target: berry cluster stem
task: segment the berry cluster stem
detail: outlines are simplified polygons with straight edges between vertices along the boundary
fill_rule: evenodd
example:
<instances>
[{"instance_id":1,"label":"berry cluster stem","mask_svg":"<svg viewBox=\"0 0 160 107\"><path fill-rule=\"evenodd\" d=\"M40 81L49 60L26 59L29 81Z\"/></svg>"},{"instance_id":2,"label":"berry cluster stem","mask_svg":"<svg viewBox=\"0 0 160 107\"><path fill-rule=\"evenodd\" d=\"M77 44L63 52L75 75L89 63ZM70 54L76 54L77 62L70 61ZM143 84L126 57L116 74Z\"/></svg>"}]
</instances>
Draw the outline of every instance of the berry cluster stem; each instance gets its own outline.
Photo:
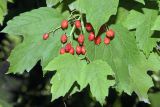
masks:
<instances>
[{"instance_id":1,"label":"berry cluster stem","mask_svg":"<svg viewBox=\"0 0 160 107\"><path fill-rule=\"evenodd\" d=\"M89 58L86 56L85 57L85 61L86 59L87 63L90 63L91 62Z\"/></svg>"},{"instance_id":2,"label":"berry cluster stem","mask_svg":"<svg viewBox=\"0 0 160 107\"><path fill-rule=\"evenodd\" d=\"M53 33L62 27L60 26L48 32L48 34L52 33L53 31Z\"/></svg>"},{"instance_id":3,"label":"berry cluster stem","mask_svg":"<svg viewBox=\"0 0 160 107\"><path fill-rule=\"evenodd\" d=\"M72 21L74 19L79 16L80 18L80 14L77 14L73 15L74 12L77 12L77 10L73 10L70 15L67 19L69 20L67 21Z\"/></svg>"},{"instance_id":4,"label":"berry cluster stem","mask_svg":"<svg viewBox=\"0 0 160 107\"><path fill-rule=\"evenodd\" d=\"M85 33L85 26L83 21L81 21L82 25L82 33ZM83 16L82 15L82 17L83 17Z\"/></svg>"},{"instance_id":5,"label":"berry cluster stem","mask_svg":"<svg viewBox=\"0 0 160 107\"><path fill-rule=\"evenodd\" d=\"M67 37L69 37L71 42L72 42L72 36L76 28L74 24L73 26L69 36ZM80 20L81 18L81 16L78 16L80 17L76 20Z\"/></svg>"}]
</instances>

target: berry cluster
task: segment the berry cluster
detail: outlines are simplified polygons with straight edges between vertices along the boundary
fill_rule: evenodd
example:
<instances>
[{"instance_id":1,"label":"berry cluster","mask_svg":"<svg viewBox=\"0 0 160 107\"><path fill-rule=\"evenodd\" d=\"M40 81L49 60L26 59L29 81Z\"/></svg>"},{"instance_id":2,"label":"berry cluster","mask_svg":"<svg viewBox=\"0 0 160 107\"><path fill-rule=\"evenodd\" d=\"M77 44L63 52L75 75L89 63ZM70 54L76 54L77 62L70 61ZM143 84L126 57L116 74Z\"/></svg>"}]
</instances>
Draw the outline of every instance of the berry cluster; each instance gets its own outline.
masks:
<instances>
[{"instance_id":1,"label":"berry cluster","mask_svg":"<svg viewBox=\"0 0 160 107\"><path fill-rule=\"evenodd\" d=\"M85 38L83 34L80 34L77 39L78 44L74 50L74 46L73 48L72 44L70 40L69 43L66 44L64 48L63 46L60 50L60 54L69 53L73 55L74 55L75 49L77 54L77 55L81 55L79 54L85 55L86 51L84 44L83 46ZM63 20L61 23L61 28L64 30L68 28L68 21L67 20ZM77 29L81 29L82 25L81 26L81 21L80 20L76 20L74 23L75 28ZM61 37L61 43L64 44L66 43L68 38L66 34L63 34Z\"/></svg>"},{"instance_id":2,"label":"berry cluster","mask_svg":"<svg viewBox=\"0 0 160 107\"><path fill-rule=\"evenodd\" d=\"M90 32L90 33L88 37L89 42L90 41L94 41L95 45L99 45L101 42L101 36L95 36L94 32L92 32L89 31L92 31L92 26L89 24L87 24L86 28L88 32L89 32ZM104 42L107 46L110 42L110 39L111 41L114 37L114 35L115 35L113 30L111 29L110 29L106 31L106 37L104 38Z\"/></svg>"},{"instance_id":3,"label":"berry cluster","mask_svg":"<svg viewBox=\"0 0 160 107\"><path fill-rule=\"evenodd\" d=\"M104 38L104 42L107 46L110 42L110 39L111 41L114 37L114 35L115 35L113 30L111 29L106 32L106 37Z\"/></svg>"},{"instance_id":4,"label":"berry cluster","mask_svg":"<svg viewBox=\"0 0 160 107\"><path fill-rule=\"evenodd\" d=\"M68 36L66 35L68 34L62 34L60 40L62 44L62 48L60 50L60 54L70 53L70 54L74 55L75 51L77 55L81 55L79 54L85 55L86 53L86 49L84 44L85 38L85 37L82 32L75 38L74 36L74 40L76 40L78 44L75 48L72 46L72 42L73 38L72 35ZM94 30L92 25L90 24L92 23L86 23L85 26L86 30L89 34L88 39L90 41L94 41L95 45L99 45L101 42L101 36L95 36ZM104 38L104 42L107 46L110 42L114 37L114 35L115 35L113 30L112 29L108 29L106 32L106 37ZM75 29L82 30L82 25L80 20L76 19L72 25L74 29L73 32L75 32ZM60 27L62 30L66 30L67 29L69 25L69 21L67 20L63 20ZM49 33L45 33L43 36L43 39L46 40L49 38ZM67 39L70 38L69 40Z\"/></svg>"}]
</instances>

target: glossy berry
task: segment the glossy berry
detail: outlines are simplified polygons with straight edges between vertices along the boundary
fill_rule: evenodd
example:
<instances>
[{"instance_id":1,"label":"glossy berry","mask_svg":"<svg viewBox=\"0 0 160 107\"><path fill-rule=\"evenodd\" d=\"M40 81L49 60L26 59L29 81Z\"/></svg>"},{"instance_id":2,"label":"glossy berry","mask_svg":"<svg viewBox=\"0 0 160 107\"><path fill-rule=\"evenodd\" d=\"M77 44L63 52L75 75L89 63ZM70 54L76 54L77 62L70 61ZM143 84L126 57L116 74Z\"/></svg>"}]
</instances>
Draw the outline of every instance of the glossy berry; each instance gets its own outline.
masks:
<instances>
[{"instance_id":1,"label":"glossy berry","mask_svg":"<svg viewBox=\"0 0 160 107\"><path fill-rule=\"evenodd\" d=\"M60 49L60 54L64 54L65 53L65 49L63 48Z\"/></svg>"},{"instance_id":2,"label":"glossy berry","mask_svg":"<svg viewBox=\"0 0 160 107\"><path fill-rule=\"evenodd\" d=\"M77 28L81 28L81 24L80 20L76 20L75 23L75 27Z\"/></svg>"},{"instance_id":3,"label":"glossy berry","mask_svg":"<svg viewBox=\"0 0 160 107\"><path fill-rule=\"evenodd\" d=\"M83 46L82 45L81 50L82 55L85 55L86 51L85 46Z\"/></svg>"},{"instance_id":4,"label":"glossy berry","mask_svg":"<svg viewBox=\"0 0 160 107\"><path fill-rule=\"evenodd\" d=\"M61 23L61 28L63 29L67 29L68 27L68 20L63 20Z\"/></svg>"},{"instance_id":5,"label":"glossy berry","mask_svg":"<svg viewBox=\"0 0 160 107\"><path fill-rule=\"evenodd\" d=\"M106 32L106 36L110 38L113 38L115 34L113 30L111 29Z\"/></svg>"},{"instance_id":6,"label":"glossy berry","mask_svg":"<svg viewBox=\"0 0 160 107\"><path fill-rule=\"evenodd\" d=\"M43 40L47 40L49 38L49 34L47 33L46 32L43 36Z\"/></svg>"},{"instance_id":7,"label":"glossy berry","mask_svg":"<svg viewBox=\"0 0 160 107\"><path fill-rule=\"evenodd\" d=\"M104 38L104 42L107 46L110 42L110 38L106 37Z\"/></svg>"},{"instance_id":8,"label":"glossy berry","mask_svg":"<svg viewBox=\"0 0 160 107\"><path fill-rule=\"evenodd\" d=\"M92 27L91 23L86 23L86 29L88 32L92 31L93 28Z\"/></svg>"},{"instance_id":9,"label":"glossy berry","mask_svg":"<svg viewBox=\"0 0 160 107\"><path fill-rule=\"evenodd\" d=\"M85 38L83 34L80 34L78 37L78 42L79 44L83 44Z\"/></svg>"},{"instance_id":10,"label":"glossy berry","mask_svg":"<svg viewBox=\"0 0 160 107\"><path fill-rule=\"evenodd\" d=\"M74 48L72 47L69 52L70 54L74 55Z\"/></svg>"},{"instance_id":11,"label":"glossy berry","mask_svg":"<svg viewBox=\"0 0 160 107\"><path fill-rule=\"evenodd\" d=\"M95 44L98 45L101 43L101 38L102 37L98 36L94 39Z\"/></svg>"},{"instance_id":12,"label":"glossy berry","mask_svg":"<svg viewBox=\"0 0 160 107\"><path fill-rule=\"evenodd\" d=\"M63 34L61 37L61 41L62 43L66 43L67 41L67 35Z\"/></svg>"},{"instance_id":13,"label":"glossy berry","mask_svg":"<svg viewBox=\"0 0 160 107\"><path fill-rule=\"evenodd\" d=\"M67 43L65 47L65 52L69 52L70 51L72 47L71 43Z\"/></svg>"},{"instance_id":14,"label":"glossy berry","mask_svg":"<svg viewBox=\"0 0 160 107\"><path fill-rule=\"evenodd\" d=\"M82 51L81 45L80 47L79 44L76 48L76 51L77 55L80 55Z\"/></svg>"},{"instance_id":15,"label":"glossy berry","mask_svg":"<svg viewBox=\"0 0 160 107\"><path fill-rule=\"evenodd\" d=\"M90 41L93 41L95 38L95 36L93 32L91 32L88 37L89 42Z\"/></svg>"}]
</instances>

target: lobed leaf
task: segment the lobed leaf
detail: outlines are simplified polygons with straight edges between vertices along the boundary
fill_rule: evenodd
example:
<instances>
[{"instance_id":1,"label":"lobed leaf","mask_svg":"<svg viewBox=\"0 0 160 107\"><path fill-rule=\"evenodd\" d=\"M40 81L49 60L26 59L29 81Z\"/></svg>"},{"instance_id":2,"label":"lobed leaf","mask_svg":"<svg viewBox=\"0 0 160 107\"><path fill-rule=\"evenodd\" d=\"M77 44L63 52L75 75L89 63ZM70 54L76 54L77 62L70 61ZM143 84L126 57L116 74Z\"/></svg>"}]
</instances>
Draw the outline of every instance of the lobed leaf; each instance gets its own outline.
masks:
<instances>
[{"instance_id":1,"label":"lobed leaf","mask_svg":"<svg viewBox=\"0 0 160 107\"><path fill-rule=\"evenodd\" d=\"M143 0L134 0L136 1L145 5L145 1Z\"/></svg>"},{"instance_id":2,"label":"lobed leaf","mask_svg":"<svg viewBox=\"0 0 160 107\"><path fill-rule=\"evenodd\" d=\"M152 30L156 30L160 31L160 17L159 15L156 19L156 21L155 21L153 26L152 29Z\"/></svg>"},{"instance_id":3,"label":"lobed leaf","mask_svg":"<svg viewBox=\"0 0 160 107\"><path fill-rule=\"evenodd\" d=\"M153 84L152 79L148 76L146 72L149 68L145 58L141 57L141 56L138 49L136 45L136 42L134 36L125 28L121 25L116 24L110 28L113 29L115 32L115 38L111 41L110 45L107 46L103 43L102 43L98 46L94 45L94 43L89 43L91 42L86 41L87 51L87 55L91 61L98 60L102 60L108 62L108 63L112 68L115 73L116 77L116 84L117 89L121 92L124 91L130 95L131 95L132 92L135 91L141 101L149 102L148 99L147 93L149 88L154 85ZM102 37L103 39L103 34ZM146 81L141 81L144 80Z\"/></svg>"},{"instance_id":4,"label":"lobed leaf","mask_svg":"<svg viewBox=\"0 0 160 107\"><path fill-rule=\"evenodd\" d=\"M4 17L7 13L7 1L5 0L0 0L0 23L1 25L4 19Z\"/></svg>"},{"instance_id":5,"label":"lobed leaf","mask_svg":"<svg viewBox=\"0 0 160 107\"><path fill-rule=\"evenodd\" d=\"M44 70L48 70L50 71L57 70L56 74L52 77L51 83L52 85L51 90L52 96L52 100L54 100L60 97L61 96L65 96L65 95L70 89L74 82L79 80L79 77L81 73L82 69L84 65L85 64L81 61L79 59L77 56L75 56L68 54L64 54L66 55L61 55L57 57L53 60L46 66Z\"/></svg>"},{"instance_id":6,"label":"lobed leaf","mask_svg":"<svg viewBox=\"0 0 160 107\"><path fill-rule=\"evenodd\" d=\"M100 1L94 0L77 0L72 4L71 3L70 7L75 8L81 12L84 13L86 13L87 16L86 17L88 22L92 23L93 26L96 33L98 33L99 30L102 25L109 20L110 16L115 15L116 15L119 2L119 0L98 0Z\"/></svg>"},{"instance_id":7,"label":"lobed leaf","mask_svg":"<svg viewBox=\"0 0 160 107\"><path fill-rule=\"evenodd\" d=\"M59 3L63 1L64 0L46 0L46 3L48 7L50 7L54 6Z\"/></svg>"},{"instance_id":8,"label":"lobed leaf","mask_svg":"<svg viewBox=\"0 0 160 107\"><path fill-rule=\"evenodd\" d=\"M114 74L114 72L113 72L111 67L104 61L100 60L96 60L92 62L84 67L84 68L81 75L81 79L79 81L80 85L82 89L88 85L89 84L91 92L93 96L94 97L95 97L97 101L98 101L103 105L105 102L105 97L108 96L109 88L115 84L115 82L116 81L107 79L107 76L113 76Z\"/></svg>"},{"instance_id":9,"label":"lobed leaf","mask_svg":"<svg viewBox=\"0 0 160 107\"><path fill-rule=\"evenodd\" d=\"M61 30L59 30L54 33L50 34L50 38L47 40L43 40L42 37L43 34L57 28L59 25L60 27L61 19L62 21L65 17L60 12L56 10L51 8L44 7L42 8L36 9L31 11L31 12L22 13L21 15L16 17L12 20L7 23L7 27L3 30L3 32L15 35L23 35L24 39L23 43L17 46L12 52L8 60L10 62L9 73L23 73L24 71L25 70L30 71L34 66L37 62L41 60L41 64L43 68L55 57L59 54L59 50L61 46L60 41L60 37L64 32Z\"/></svg>"},{"instance_id":10,"label":"lobed leaf","mask_svg":"<svg viewBox=\"0 0 160 107\"><path fill-rule=\"evenodd\" d=\"M125 20L124 25L129 29L136 29L136 34L135 32L136 38L137 43L138 41L138 46L140 50L142 50L147 58L149 57L150 53L150 52L154 49L152 48L156 46L157 38L153 36L157 36L153 33L155 32L151 30L152 25L153 27L153 22L156 18L158 15L158 11L153 9L151 9L143 8L143 12L145 13L141 13L134 10L131 10L129 15L127 17L126 22Z\"/></svg>"}]
</instances>

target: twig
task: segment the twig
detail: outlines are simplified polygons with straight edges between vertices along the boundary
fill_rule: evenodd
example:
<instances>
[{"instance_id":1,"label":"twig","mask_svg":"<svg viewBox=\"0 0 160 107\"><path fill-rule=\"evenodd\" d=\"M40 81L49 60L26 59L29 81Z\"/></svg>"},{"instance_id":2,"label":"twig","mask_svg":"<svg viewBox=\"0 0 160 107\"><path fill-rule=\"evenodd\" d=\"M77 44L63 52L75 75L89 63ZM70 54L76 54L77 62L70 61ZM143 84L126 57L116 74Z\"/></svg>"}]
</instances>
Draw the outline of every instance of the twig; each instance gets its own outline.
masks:
<instances>
[{"instance_id":1,"label":"twig","mask_svg":"<svg viewBox=\"0 0 160 107\"><path fill-rule=\"evenodd\" d=\"M48 32L49 34L53 32L53 33L62 27L60 26Z\"/></svg>"},{"instance_id":2,"label":"twig","mask_svg":"<svg viewBox=\"0 0 160 107\"><path fill-rule=\"evenodd\" d=\"M72 29L69 36L68 37L70 38L70 42L72 42L71 38L76 28L75 25L72 27ZM78 19L79 21L81 17L79 17Z\"/></svg>"},{"instance_id":3,"label":"twig","mask_svg":"<svg viewBox=\"0 0 160 107\"><path fill-rule=\"evenodd\" d=\"M63 101L64 107L67 107L66 103L64 102L66 101Z\"/></svg>"},{"instance_id":4,"label":"twig","mask_svg":"<svg viewBox=\"0 0 160 107\"><path fill-rule=\"evenodd\" d=\"M85 57L86 60L89 64L91 62L89 58L86 56Z\"/></svg>"}]
</instances>

